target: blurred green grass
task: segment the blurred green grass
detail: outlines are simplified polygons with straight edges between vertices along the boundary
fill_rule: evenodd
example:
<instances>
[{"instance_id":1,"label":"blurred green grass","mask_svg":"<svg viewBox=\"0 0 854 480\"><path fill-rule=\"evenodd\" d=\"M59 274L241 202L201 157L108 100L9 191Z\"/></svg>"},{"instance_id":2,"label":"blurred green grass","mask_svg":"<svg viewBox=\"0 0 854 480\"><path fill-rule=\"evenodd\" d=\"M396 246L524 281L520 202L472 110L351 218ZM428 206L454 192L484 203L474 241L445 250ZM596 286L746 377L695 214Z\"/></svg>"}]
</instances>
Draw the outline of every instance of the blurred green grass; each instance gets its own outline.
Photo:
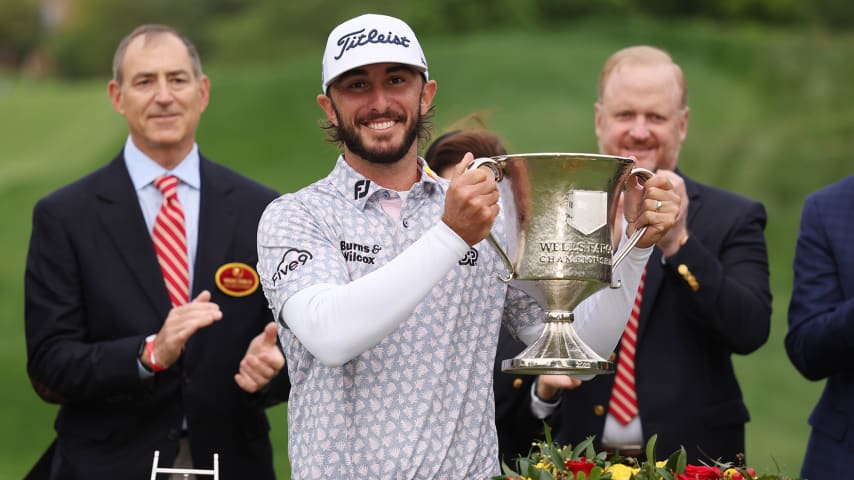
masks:
<instances>
[{"instance_id":1,"label":"blurred green grass","mask_svg":"<svg viewBox=\"0 0 854 480\"><path fill-rule=\"evenodd\" d=\"M854 148L854 99L850 79L854 70L854 36L813 31L773 30L753 25L733 27L701 22L672 23L639 19L610 19L580 22L548 31L504 31L467 35L420 38L430 62L430 76L439 81L434 133L474 111L490 111L487 124L505 138L512 151L596 151L592 110L601 63L613 51L629 44L646 43L664 47L683 65L689 84L691 111L689 133L682 152L681 169L695 179L762 200L770 216L767 231L774 305L771 339L758 352L735 361L752 420L747 429L749 462L759 471L798 473L808 433L806 419L822 385L804 380L789 363L782 345L791 280L791 262L802 201L807 193L854 171L849 154ZM112 111L106 93L106 79L72 84L38 83L0 78L0 211L6 227L0 230L0 248L6 260L0 263L0 332L0 374L7 392L0 425L0 478L21 478L51 440L55 408L38 400L26 378L23 321L23 274L32 206L39 197L112 159L123 143L126 133L123 119ZM325 142L315 98L320 89L320 45L282 61L253 66L206 65L212 84L211 103L202 121L198 139L203 153L281 191L293 191L326 174L335 162L337 147ZM282 406L270 410L277 470L282 478L289 478L286 450L286 409Z\"/></svg>"}]
</instances>

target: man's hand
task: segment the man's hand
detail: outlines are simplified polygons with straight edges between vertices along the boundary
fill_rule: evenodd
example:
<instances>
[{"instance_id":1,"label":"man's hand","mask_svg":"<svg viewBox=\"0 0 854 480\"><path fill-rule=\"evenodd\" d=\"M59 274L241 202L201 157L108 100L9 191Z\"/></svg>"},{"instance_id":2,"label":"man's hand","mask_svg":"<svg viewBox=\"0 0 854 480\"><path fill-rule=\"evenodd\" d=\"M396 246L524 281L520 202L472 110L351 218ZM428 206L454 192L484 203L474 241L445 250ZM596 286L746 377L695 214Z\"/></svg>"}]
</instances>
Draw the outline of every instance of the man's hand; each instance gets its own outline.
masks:
<instances>
[{"instance_id":1,"label":"man's hand","mask_svg":"<svg viewBox=\"0 0 854 480\"><path fill-rule=\"evenodd\" d=\"M471 153L467 153L455 167L454 174L447 192L442 220L464 240L470 246L474 245L487 237L499 212L498 200L499 196L497 185L494 178L494 174L488 169L482 168L466 171L467 166L475 159Z\"/></svg>"},{"instance_id":2,"label":"man's hand","mask_svg":"<svg viewBox=\"0 0 854 480\"><path fill-rule=\"evenodd\" d=\"M539 375L536 382L536 394L539 399L548 402L553 402L562 389L574 389L581 385L582 381L573 377L566 375Z\"/></svg>"},{"instance_id":3,"label":"man's hand","mask_svg":"<svg viewBox=\"0 0 854 480\"><path fill-rule=\"evenodd\" d=\"M669 257L675 254L681 247L687 239L688 235L687 224L687 216L689 200L685 186L684 179L671 170L658 170L655 175L667 178L673 186L674 192L679 196L681 203L675 224L657 243L665 257Z\"/></svg>"},{"instance_id":4,"label":"man's hand","mask_svg":"<svg viewBox=\"0 0 854 480\"><path fill-rule=\"evenodd\" d=\"M251 342L244 357L241 361L239 371L234 377L237 384L245 391L249 393L255 393L267 385L279 372L283 367L285 363L284 357L276 342L277 336L277 330L274 322L270 322L265 327L264 331L254 338Z\"/></svg>"},{"instance_id":5,"label":"man's hand","mask_svg":"<svg viewBox=\"0 0 854 480\"><path fill-rule=\"evenodd\" d=\"M628 224L627 235L631 236L637 229L647 225L647 230L637 243L638 247L645 248L657 243L673 228L680 216L681 208L681 199L670 180L670 176L659 172L655 176L644 182L642 186L632 180L624 193L624 213Z\"/></svg>"},{"instance_id":6,"label":"man's hand","mask_svg":"<svg viewBox=\"0 0 854 480\"><path fill-rule=\"evenodd\" d=\"M155 338L153 348L155 358L158 365L167 368L176 362L182 353L185 346L190 337L200 329L208 326L221 319L222 315L218 305L210 301L211 295L209 291L205 290L189 303L171 309L163 325ZM143 355L141 360L146 367L151 368L149 356Z\"/></svg>"}]
</instances>

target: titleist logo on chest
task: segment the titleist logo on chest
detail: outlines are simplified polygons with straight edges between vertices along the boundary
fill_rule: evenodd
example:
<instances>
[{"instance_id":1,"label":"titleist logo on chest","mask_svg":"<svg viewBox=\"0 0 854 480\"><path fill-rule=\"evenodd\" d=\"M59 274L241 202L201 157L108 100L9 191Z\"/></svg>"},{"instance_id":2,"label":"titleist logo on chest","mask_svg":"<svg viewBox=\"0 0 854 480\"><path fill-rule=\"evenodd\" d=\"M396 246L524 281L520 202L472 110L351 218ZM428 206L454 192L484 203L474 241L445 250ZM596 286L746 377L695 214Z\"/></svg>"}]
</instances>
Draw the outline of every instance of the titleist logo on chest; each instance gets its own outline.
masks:
<instances>
[{"instance_id":1,"label":"titleist logo on chest","mask_svg":"<svg viewBox=\"0 0 854 480\"><path fill-rule=\"evenodd\" d=\"M339 38L336 43L341 49L334 59L339 60L347 51L364 45L373 44L388 44L399 45L405 48L409 48L411 41L406 35L401 36L389 31L387 34L380 33L377 29L373 29L365 33L367 29L364 28L359 30L346 34Z\"/></svg>"}]
</instances>

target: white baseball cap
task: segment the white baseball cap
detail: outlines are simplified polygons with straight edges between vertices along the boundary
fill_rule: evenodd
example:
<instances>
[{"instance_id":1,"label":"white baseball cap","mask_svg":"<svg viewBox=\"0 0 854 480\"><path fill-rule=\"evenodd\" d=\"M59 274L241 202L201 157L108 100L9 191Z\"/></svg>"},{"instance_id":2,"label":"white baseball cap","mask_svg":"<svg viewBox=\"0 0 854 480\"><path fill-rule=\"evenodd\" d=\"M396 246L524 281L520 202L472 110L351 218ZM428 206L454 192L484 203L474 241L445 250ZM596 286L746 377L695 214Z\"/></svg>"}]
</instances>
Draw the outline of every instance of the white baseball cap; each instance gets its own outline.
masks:
<instances>
[{"instance_id":1,"label":"white baseball cap","mask_svg":"<svg viewBox=\"0 0 854 480\"><path fill-rule=\"evenodd\" d=\"M340 75L350 70L366 65L378 63L397 63L413 66L427 77L428 73L427 63L420 45L413 31L404 21L390 16L375 14L365 14L346 21L333 29L329 36L323 57L322 70L322 89L325 94L329 85Z\"/></svg>"}]
</instances>

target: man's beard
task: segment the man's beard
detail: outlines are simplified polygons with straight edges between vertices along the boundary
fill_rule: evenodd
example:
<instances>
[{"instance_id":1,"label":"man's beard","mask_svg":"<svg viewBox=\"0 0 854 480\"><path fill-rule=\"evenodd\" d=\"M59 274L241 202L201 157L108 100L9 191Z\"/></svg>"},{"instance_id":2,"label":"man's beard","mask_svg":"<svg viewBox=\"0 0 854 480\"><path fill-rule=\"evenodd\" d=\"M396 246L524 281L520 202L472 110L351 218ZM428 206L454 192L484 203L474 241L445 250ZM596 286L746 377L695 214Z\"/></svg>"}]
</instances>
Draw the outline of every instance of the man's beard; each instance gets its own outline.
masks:
<instances>
[{"instance_id":1,"label":"man's beard","mask_svg":"<svg viewBox=\"0 0 854 480\"><path fill-rule=\"evenodd\" d=\"M406 132L402 141L397 147L379 148L369 148L362 140L355 128L347 125L341 120L336 128L338 138L351 152L369 162L377 164L391 164L400 160L410 149L412 145L416 140L423 124L423 119L420 110L416 110L417 118ZM399 122L403 120L402 116L390 111L370 116L367 121L380 117L391 118ZM342 118L333 102L333 105L337 118Z\"/></svg>"}]
</instances>

